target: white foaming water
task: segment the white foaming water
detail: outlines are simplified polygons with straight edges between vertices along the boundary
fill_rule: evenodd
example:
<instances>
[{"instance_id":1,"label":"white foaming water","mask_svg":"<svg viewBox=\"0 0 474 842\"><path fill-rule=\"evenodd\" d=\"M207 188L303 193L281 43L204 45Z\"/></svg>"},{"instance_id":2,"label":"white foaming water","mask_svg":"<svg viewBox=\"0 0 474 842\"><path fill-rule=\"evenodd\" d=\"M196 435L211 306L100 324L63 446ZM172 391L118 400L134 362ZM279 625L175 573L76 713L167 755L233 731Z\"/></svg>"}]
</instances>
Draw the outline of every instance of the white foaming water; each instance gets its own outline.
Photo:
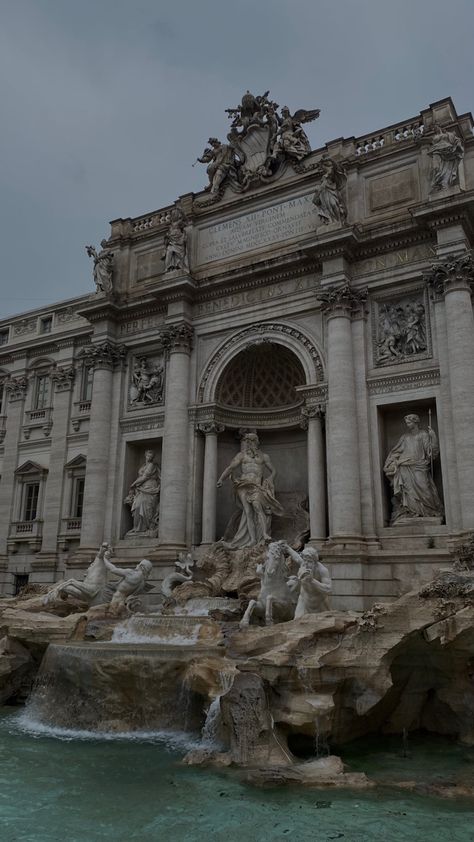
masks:
<instances>
[{"instance_id":1,"label":"white foaming water","mask_svg":"<svg viewBox=\"0 0 474 842\"><path fill-rule=\"evenodd\" d=\"M222 744L221 737L221 725L222 721L221 717L220 702L222 696L231 688L235 673L223 671L219 673L219 681L221 689L221 693L212 701L207 712L205 722L201 732L202 741L201 745L204 747L220 748Z\"/></svg>"},{"instance_id":2,"label":"white foaming water","mask_svg":"<svg viewBox=\"0 0 474 842\"><path fill-rule=\"evenodd\" d=\"M58 739L64 741L111 741L156 743L163 744L170 749L188 751L197 748L202 744L199 737L193 737L188 733L163 730L142 730L122 732L112 732L85 730L59 727L46 724L34 718L26 710L17 716L9 717L1 726L6 727L10 733L24 733L37 738L45 737Z\"/></svg>"}]
</instances>

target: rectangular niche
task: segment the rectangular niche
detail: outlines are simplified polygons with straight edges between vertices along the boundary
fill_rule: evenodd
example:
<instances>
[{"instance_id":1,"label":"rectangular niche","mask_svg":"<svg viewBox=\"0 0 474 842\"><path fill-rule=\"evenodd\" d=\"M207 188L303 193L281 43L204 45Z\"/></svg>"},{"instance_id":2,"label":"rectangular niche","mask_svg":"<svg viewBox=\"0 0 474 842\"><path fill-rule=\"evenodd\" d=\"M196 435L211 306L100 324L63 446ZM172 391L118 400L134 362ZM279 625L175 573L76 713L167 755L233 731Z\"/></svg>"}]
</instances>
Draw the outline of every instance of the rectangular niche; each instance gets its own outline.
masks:
<instances>
[{"instance_id":1,"label":"rectangular niche","mask_svg":"<svg viewBox=\"0 0 474 842\"><path fill-rule=\"evenodd\" d=\"M431 410L431 426L437 437L439 446L439 437L436 407L435 398L409 401L401 403L387 404L378 407L379 419L379 433L380 461L382 477L384 526L398 526L390 523L393 508L392 501L393 492L391 484L383 469L388 455L397 444L403 434L408 431L404 420L405 416L412 414L418 415L420 419L420 430L428 430L429 410ZM433 459L433 480L444 510L442 474L440 455ZM408 525L416 525L417 521L421 523L417 517L412 517ZM398 523L400 528L407 523ZM444 513L441 523L445 523Z\"/></svg>"},{"instance_id":2,"label":"rectangular niche","mask_svg":"<svg viewBox=\"0 0 474 842\"><path fill-rule=\"evenodd\" d=\"M379 366L395 365L430 358L432 354L432 343L429 313L429 303L426 287L420 286L405 293L381 295L374 300L372 306L372 341L374 365Z\"/></svg>"},{"instance_id":3,"label":"rectangular niche","mask_svg":"<svg viewBox=\"0 0 474 842\"><path fill-rule=\"evenodd\" d=\"M155 455L155 461L161 472L162 452L162 439L158 438L126 443L125 464L122 492L122 513L120 534L122 539L132 527L133 523L130 506L124 502L128 495L132 483L137 479L140 468L145 462L145 452L149 450L153 451Z\"/></svg>"},{"instance_id":4,"label":"rectangular niche","mask_svg":"<svg viewBox=\"0 0 474 842\"><path fill-rule=\"evenodd\" d=\"M272 537L278 539L283 537L282 529L290 540L294 531L298 531L299 516L296 510L308 495L307 464L307 433L299 428L276 431L258 431L261 451L267 454L276 472L275 483L275 496L288 514L288 517L272 517ZM216 533L218 539L223 536L228 524L237 509L231 481L229 477L217 491L217 524ZM223 472L240 450L240 438L231 430L227 430L218 437L218 477Z\"/></svg>"}]
</instances>

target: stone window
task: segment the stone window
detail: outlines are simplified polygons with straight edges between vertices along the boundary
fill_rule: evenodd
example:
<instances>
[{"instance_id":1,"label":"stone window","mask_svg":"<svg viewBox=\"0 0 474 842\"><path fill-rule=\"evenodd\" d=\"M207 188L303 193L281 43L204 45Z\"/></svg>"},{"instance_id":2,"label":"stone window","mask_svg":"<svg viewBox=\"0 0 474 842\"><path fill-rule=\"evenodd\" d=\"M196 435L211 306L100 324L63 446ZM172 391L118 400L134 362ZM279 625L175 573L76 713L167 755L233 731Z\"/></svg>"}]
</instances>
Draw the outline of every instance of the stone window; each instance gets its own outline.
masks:
<instances>
[{"instance_id":1,"label":"stone window","mask_svg":"<svg viewBox=\"0 0 474 842\"><path fill-rule=\"evenodd\" d=\"M40 319L40 333L44 334L45 333L50 333L52 329L52 316L48 316Z\"/></svg>"},{"instance_id":2,"label":"stone window","mask_svg":"<svg viewBox=\"0 0 474 842\"><path fill-rule=\"evenodd\" d=\"M9 340L9 329L4 329L0 330L0 346L7 344Z\"/></svg>"},{"instance_id":3,"label":"stone window","mask_svg":"<svg viewBox=\"0 0 474 842\"><path fill-rule=\"evenodd\" d=\"M49 406L50 400L50 379L48 375L44 374L40 374L36 377L34 397L34 409L37 410L43 409Z\"/></svg>"},{"instance_id":4,"label":"stone window","mask_svg":"<svg viewBox=\"0 0 474 842\"><path fill-rule=\"evenodd\" d=\"M29 580L29 574L25 573L15 573L14 576L14 596L18 595L28 584Z\"/></svg>"},{"instance_id":5,"label":"stone window","mask_svg":"<svg viewBox=\"0 0 474 842\"><path fill-rule=\"evenodd\" d=\"M231 407L240 407L262 409L290 406L298 403L298 398L294 387L304 385L305 381L304 371L299 361L291 351L280 345L269 343L259 345L254 345L239 353L227 366L220 379L217 389L217 399L219 403Z\"/></svg>"},{"instance_id":6,"label":"stone window","mask_svg":"<svg viewBox=\"0 0 474 842\"><path fill-rule=\"evenodd\" d=\"M40 482L29 482L24 484L23 495L22 514L21 521L32 521L36 519L37 513L40 486Z\"/></svg>"},{"instance_id":7,"label":"stone window","mask_svg":"<svg viewBox=\"0 0 474 842\"><path fill-rule=\"evenodd\" d=\"M81 386L81 390L80 401L92 401L92 392L94 371L92 367L84 366L82 372Z\"/></svg>"},{"instance_id":8,"label":"stone window","mask_svg":"<svg viewBox=\"0 0 474 842\"><path fill-rule=\"evenodd\" d=\"M76 518L82 518L85 481L85 476L79 476L74 478L73 483L72 494L71 517Z\"/></svg>"}]
</instances>

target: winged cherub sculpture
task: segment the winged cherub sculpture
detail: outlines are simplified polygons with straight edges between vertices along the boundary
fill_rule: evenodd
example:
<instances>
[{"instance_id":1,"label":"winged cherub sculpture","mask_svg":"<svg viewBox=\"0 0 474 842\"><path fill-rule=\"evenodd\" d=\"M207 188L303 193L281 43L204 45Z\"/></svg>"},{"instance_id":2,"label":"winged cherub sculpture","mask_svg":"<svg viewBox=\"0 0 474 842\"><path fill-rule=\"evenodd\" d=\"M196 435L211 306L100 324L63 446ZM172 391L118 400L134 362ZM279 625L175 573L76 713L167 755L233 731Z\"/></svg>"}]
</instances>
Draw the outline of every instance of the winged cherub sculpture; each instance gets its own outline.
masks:
<instances>
[{"instance_id":1,"label":"winged cherub sculpture","mask_svg":"<svg viewBox=\"0 0 474 842\"><path fill-rule=\"evenodd\" d=\"M279 139L276 147L275 152L281 151L286 155L299 161L307 155L311 150L310 142L302 126L303 123L311 122L319 117L320 109L307 110L303 109L299 109L292 116L288 107L284 106L281 110L280 126L278 132Z\"/></svg>"}]
</instances>

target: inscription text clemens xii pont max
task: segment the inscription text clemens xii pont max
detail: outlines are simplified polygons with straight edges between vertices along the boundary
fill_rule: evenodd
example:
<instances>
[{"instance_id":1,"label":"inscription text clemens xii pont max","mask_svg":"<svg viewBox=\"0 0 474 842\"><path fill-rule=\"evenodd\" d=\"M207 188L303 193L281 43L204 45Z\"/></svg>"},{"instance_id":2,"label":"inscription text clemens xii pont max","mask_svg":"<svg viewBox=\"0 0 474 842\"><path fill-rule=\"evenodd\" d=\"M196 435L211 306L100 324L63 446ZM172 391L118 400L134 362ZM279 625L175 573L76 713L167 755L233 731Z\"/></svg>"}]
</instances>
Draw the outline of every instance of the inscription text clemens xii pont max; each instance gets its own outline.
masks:
<instances>
[{"instance_id":1,"label":"inscription text clemens xii pont max","mask_svg":"<svg viewBox=\"0 0 474 842\"><path fill-rule=\"evenodd\" d=\"M312 202L312 193L290 200L202 229L199 233L197 256L198 263L205 263L230 257L236 254L261 248L286 240L303 236L314 232L318 221L316 209Z\"/></svg>"}]
</instances>

